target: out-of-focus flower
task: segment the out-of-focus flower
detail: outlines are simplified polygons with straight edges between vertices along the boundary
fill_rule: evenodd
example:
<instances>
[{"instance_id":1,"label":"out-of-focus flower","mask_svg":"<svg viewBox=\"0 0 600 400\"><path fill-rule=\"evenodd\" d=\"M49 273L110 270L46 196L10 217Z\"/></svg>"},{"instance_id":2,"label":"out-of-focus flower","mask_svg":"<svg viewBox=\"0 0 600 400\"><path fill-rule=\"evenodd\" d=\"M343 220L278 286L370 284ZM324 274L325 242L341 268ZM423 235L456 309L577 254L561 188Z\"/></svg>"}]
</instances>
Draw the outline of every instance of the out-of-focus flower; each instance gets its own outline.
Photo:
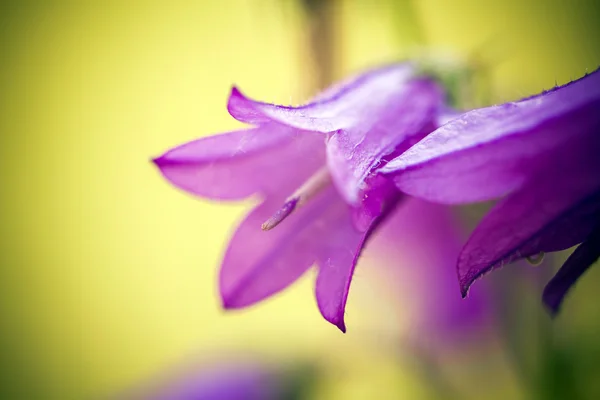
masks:
<instances>
[{"instance_id":1,"label":"out-of-focus flower","mask_svg":"<svg viewBox=\"0 0 600 400\"><path fill-rule=\"evenodd\" d=\"M450 204L487 200L506 195L478 225L459 256L457 268L463 297L475 280L493 269L522 258L531 258L543 253L562 250L581 244L546 287L543 299L552 312L556 312L569 288L600 255L600 70L575 81L523 100L468 112L446 124L385 166L384 172L393 175L398 187L404 192L433 201Z\"/></svg>"},{"instance_id":2,"label":"out-of-focus flower","mask_svg":"<svg viewBox=\"0 0 600 400\"><path fill-rule=\"evenodd\" d=\"M295 370L281 365L277 366L262 362L243 360L239 361L225 361L209 363L198 366L188 366L172 373L165 377L160 377L151 383L131 393L126 397L142 400L270 400L287 399L303 388L297 386L303 383L307 371L300 369Z\"/></svg>"},{"instance_id":3,"label":"out-of-focus flower","mask_svg":"<svg viewBox=\"0 0 600 400\"><path fill-rule=\"evenodd\" d=\"M466 237L464 228L459 218L449 206L432 203L414 198L408 198L380 229L376 238L367 249L367 255L377 261L385 277L390 276L389 285L400 302L398 306L409 319L411 328L408 333L411 340L422 341L428 345L432 343L455 344L459 341L468 341L480 335L492 320L487 320L490 315L489 300L483 286L471 291L469 301L463 301L457 289L455 263Z\"/></svg>"},{"instance_id":4,"label":"out-of-focus flower","mask_svg":"<svg viewBox=\"0 0 600 400\"><path fill-rule=\"evenodd\" d=\"M318 266L316 289L317 303L324 318L345 332L344 310L355 265L365 243L374 230L396 207L403 197L392 182L377 172L387 159L407 149L435 128L443 103L443 92L434 80L418 73L413 63L402 63L374 70L347 80L326 90L306 105L296 107L280 106L251 100L234 88L228 101L228 109L233 118L257 127L204 138L180 146L153 160L165 177L174 185L197 196L220 200L239 200L258 193L262 201L239 226L229 244L220 270L220 291L225 308L246 307L285 288L297 279L315 262Z\"/></svg>"}]
</instances>

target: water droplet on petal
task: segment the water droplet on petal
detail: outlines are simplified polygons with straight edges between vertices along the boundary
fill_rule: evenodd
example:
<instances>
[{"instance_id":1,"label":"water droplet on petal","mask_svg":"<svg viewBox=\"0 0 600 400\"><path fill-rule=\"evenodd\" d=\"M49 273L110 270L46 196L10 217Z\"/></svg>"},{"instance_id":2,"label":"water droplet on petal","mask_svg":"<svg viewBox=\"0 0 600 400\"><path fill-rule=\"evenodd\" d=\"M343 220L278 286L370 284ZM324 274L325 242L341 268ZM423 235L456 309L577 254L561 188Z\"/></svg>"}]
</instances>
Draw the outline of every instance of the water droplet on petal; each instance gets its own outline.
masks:
<instances>
[{"instance_id":1,"label":"water droplet on petal","mask_svg":"<svg viewBox=\"0 0 600 400\"><path fill-rule=\"evenodd\" d=\"M539 265L543 262L544 256L544 252L543 252L538 253L538 254L526 257L527 262L533 266L535 266Z\"/></svg>"}]
</instances>

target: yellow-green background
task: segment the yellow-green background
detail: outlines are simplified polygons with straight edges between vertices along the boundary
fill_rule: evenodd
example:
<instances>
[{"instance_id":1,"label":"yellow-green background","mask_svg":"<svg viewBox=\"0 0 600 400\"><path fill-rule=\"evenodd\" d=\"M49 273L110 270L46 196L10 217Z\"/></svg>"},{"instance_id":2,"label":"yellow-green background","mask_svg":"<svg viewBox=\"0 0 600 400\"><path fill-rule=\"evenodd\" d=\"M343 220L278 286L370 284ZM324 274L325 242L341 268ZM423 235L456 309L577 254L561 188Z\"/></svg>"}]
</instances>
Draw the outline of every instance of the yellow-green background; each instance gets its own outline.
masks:
<instances>
[{"instance_id":1,"label":"yellow-green background","mask_svg":"<svg viewBox=\"0 0 600 400\"><path fill-rule=\"evenodd\" d=\"M0 8L0 89L1 269L1 334L2 392L8 398L72 399L104 398L148 379L191 356L209 354L221 349L258 349L274 355L313 356L332 364L369 359L356 364L353 382L324 390L322 396L351 392L358 399L367 390L390 394L393 390L415 399L419 390L409 370L397 371L365 350L363 333L369 329L393 332L402 329L388 319L367 272L359 273L348 306L349 334L343 335L321 319L312 298L311 275L284 293L253 308L224 315L219 306L214 278L226 238L249 204L225 205L199 201L174 190L159 175L148 159L170 147L196 137L241 126L229 117L224 107L230 86L235 82L255 98L297 105L310 94L311 76L304 16L295 2L268 0L143 2L29 1L2 2ZM335 76L409 54L413 45L422 44L470 52L485 46L498 65L492 69L495 100L515 99L582 75L599 65L597 1L414 1L411 5L388 1L339 1L333 22L337 32Z\"/></svg>"}]
</instances>

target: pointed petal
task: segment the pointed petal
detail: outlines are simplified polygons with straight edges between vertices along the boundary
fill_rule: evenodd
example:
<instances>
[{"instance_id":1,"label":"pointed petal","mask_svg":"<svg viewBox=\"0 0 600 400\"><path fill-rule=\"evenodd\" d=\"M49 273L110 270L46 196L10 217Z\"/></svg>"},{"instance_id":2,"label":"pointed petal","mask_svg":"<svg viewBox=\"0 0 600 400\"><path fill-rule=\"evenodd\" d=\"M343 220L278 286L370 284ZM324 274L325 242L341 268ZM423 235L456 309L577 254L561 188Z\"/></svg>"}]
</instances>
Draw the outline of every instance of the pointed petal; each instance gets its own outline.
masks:
<instances>
[{"instance_id":1,"label":"pointed petal","mask_svg":"<svg viewBox=\"0 0 600 400\"><path fill-rule=\"evenodd\" d=\"M345 333L346 329L344 318L346 303L356 263L369 233L357 231L354 227L349 213L338 208L331 210L330 221L334 226L330 227L335 233L327 238L321 249L317 262L319 267L315 291L319 309L324 318Z\"/></svg>"},{"instance_id":2,"label":"pointed petal","mask_svg":"<svg viewBox=\"0 0 600 400\"><path fill-rule=\"evenodd\" d=\"M329 223L335 233L329 235L325 243L317 261L319 268L316 285L316 295L319 308L325 319L338 327L342 332L346 332L344 317L346 303L353 275L358 259L365 244L378 225L388 219L402 199L392 182L379 176L373 176L369 183L370 189L366 195L362 206L349 211L342 211L342 207L332 210L329 215Z\"/></svg>"},{"instance_id":3,"label":"pointed petal","mask_svg":"<svg viewBox=\"0 0 600 400\"><path fill-rule=\"evenodd\" d=\"M319 234L316 222L325 213L332 190L329 190L329 196L322 194L289 216L286 221L273 230L261 231L261 224L266 220L281 206L283 199L269 198L250 213L238 228L229 243L220 271L220 291L224 308L239 308L251 305L287 287L296 280L315 262L317 249L326 239Z\"/></svg>"},{"instance_id":4,"label":"pointed petal","mask_svg":"<svg viewBox=\"0 0 600 400\"><path fill-rule=\"evenodd\" d=\"M317 262L319 266L316 288L316 295L319 308L325 319L337 326L344 333L346 329L344 319L345 307L356 264L364 246L371 236L382 224L390 218L402 202L403 196L394 189L393 182L377 182L377 193L372 193L378 205L377 210L373 209L360 215L361 222L360 229L357 229L355 209L353 213L341 213L339 207L329 213L331 227L334 226L334 234L329 235Z\"/></svg>"},{"instance_id":5,"label":"pointed petal","mask_svg":"<svg viewBox=\"0 0 600 400\"><path fill-rule=\"evenodd\" d=\"M553 162L552 153L560 151L567 142L580 141L582 147L593 145L598 149L600 139L597 134L600 124L600 70L588 76L559 88L521 101L472 111L452 120L429 135L410 149L391 161L381 171L393 175L399 188L409 194L433 201L451 204L486 200L501 196L520 186L532 172L544 169Z\"/></svg>"},{"instance_id":6,"label":"pointed petal","mask_svg":"<svg viewBox=\"0 0 600 400\"><path fill-rule=\"evenodd\" d=\"M295 281L315 262L319 265L320 271L317 280L317 297L320 309L325 319L344 330L343 312L355 263L366 233L359 232L354 229L349 209L334 189L332 186L289 216L287 220L275 229L265 232L260 231L260 225L282 203L269 199L254 210L240 226L231 240L222 265L220 276L220 290L225 308L239 308L253 304L283 289Z\"/></svg>"},{"instance_id":7,"label":"pointed petal","mask_svg":"<svg viewBox=\"0 0 600 400\"><path fill-rule=\"evenodd\" d=\"M600 257L600 228L597 228L571 255L556 274L546 286L543 295L543 301L553 315L558 313L563 300L566 295L571 288L590 266L596 262Z\"/></svg>"},{"instance_id":8,"label":"pointed petal","mask_svg":"<svg viewBox=\"0 0 600 400\"><path fill-rule=\"evenodd\" d=\"M232 116L245 123L262 124L274 121L300 129L324 133L332 133L328 142L328 164L336 186L348 203L357 205L359 190L369 172L380 164L381 159L402 145L406 148L415 143L432 129L443 100L443 93L436 83L424 77L416 78L413 64L405 63L377 69L349 80L329 90L307 105L296 107L274 105L251 100L234 87L227 107Z\"/></svg>"},{"instance_id":9,"label":"pointed petal","mask_svg":"<svg viewBox=\"0 0 600 400\"><path fill-rule=\"evenodd\" d=\"M262 102L252 99L242 94L237 87L233 87L228 103L228 111L233 117L241 122L258 125L273 121L304 130L326 133L356 125L362 118L354 113L371 102L378 102L377 97L381 95L385 97L393 95L394 91L403 90L403 86L406 82L414 77L415 67L410 63L402 63L371 70L365 73L357 75L327 89L307 104L299 106L285 106Z\"/></svg>"},{"instance_id":10,"label":"pointed petal","mask_svg":"<svg viewBox=\"0 0 600 400\"><path fill-rule=\"evenodd\" d=\"M562 250L573 246L583 241L600 221L600 176L596 175L597 167L593 167L590 171L557 178L553 173L532 181L527 188L517 191L497 204L479 224L464 247L460 255L457 268L463 296L465 296L470 286L475 280L493 269L523 258L546 252Z\"/></svg>"},{"instance_id":11,"label":"pointed petal","mask_svg":"<svg viewBox=\"0 0 600 400\"><path fill-rule=\"evenodd\" d=\"M177 187L192 194L213 199L241 199L256 193L269 194L288 190L289 193L320 166L324 165L324 151L323 138L316 134L302 133L285 126L271 124L255 128L230 132L198 139L175 148L153 160L167 180Z\"/></svg>"}]
</instances>

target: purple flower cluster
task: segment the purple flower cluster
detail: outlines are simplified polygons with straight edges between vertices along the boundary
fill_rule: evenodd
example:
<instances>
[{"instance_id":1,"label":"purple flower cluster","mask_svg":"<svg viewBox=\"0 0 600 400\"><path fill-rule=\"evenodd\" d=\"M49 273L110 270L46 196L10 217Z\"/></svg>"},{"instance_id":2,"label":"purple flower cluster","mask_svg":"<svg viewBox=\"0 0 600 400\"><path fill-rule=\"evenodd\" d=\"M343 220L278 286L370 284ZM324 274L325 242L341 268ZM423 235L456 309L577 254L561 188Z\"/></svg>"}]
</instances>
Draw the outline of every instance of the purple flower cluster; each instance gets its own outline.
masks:
<instances>
[{"instance_id":1,"label":"purple flower cluster","mask_svg":"<svg viewBox=\"0 0 600 400\"><path fill-rule=\"evenodd\" d=\"M475 279L494 268L517 259L580 245L549 285L543 298L555 310L571 285L599 255L600 189L600 74L596 72L573 83L521 101L457 114L448 111L443 88L432 78L421 73L417 65L407 62L376 69L349 79L324 91L306 105L295 107L277 105L251 100L234 87L227 106L232 117L253 127L202 138L174 148L154 160L165 178L176 187L197 196L218 200L239 200L255 195L261 203L246 216L229 243L220 270L220 291L224 308L239 308L251 305L286 288L315 264L318 269L315 291L319 309L326 320L345 331L344 312L353 272L365 243L381 241L380 227L415 201L422 205L419 210L424 216L442 207L431 203L456 204L503 198L482 221L463 248L449 253L443 238L438 249L445 255L439 268L452 268L458 256L458 270L463 296ZM409 233L420 222L417 215L402 227ZM439 228L432 222L428 232L434 237Z\"/></svg>"}]
</instances>

